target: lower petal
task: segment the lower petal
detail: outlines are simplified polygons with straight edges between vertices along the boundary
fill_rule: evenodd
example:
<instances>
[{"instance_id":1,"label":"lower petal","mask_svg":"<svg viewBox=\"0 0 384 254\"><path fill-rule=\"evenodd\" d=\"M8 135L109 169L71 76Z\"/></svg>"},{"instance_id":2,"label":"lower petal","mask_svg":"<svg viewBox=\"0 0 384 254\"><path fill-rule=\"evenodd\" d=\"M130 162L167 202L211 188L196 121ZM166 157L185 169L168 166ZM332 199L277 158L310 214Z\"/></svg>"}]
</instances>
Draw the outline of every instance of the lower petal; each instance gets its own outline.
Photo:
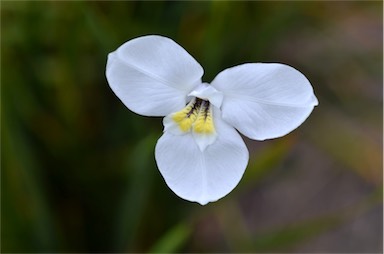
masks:
<instances>
[{"instance_id":1,"label":"lower petal","mask_svg":"<svg viewBox=\"0 0 384 254\"><path fill-rule=\"evenodd\" d=\"M241 137L235 129L218 118L215 121L217 133L217 140L203 151L198 146L191 133L183 135L175 135L166 131L159 140L156 146L155 155L158 167L168 186L180 197L187 200L197 202L203 205L209 202L215 201L225 196L234 189L240 180L244 172L247 165L249 156L248 151Z\"/></svg>"}]
</instances>

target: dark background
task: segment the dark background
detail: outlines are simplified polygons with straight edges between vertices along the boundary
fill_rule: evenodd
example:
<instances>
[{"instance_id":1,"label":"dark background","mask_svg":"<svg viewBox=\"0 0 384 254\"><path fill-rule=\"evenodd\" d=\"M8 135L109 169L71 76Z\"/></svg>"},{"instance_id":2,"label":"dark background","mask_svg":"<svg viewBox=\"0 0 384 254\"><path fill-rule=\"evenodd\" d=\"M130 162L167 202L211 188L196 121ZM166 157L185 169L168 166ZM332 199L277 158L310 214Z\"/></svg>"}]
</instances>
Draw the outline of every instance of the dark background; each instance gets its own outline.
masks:
<instances>
[{"instance_id":1,"label":"dark background","mask_svg":"<svg viewBox=\"0 0 384 254\"><path fill-rule=\"evenodd\" d=\"M383 51L382 2L167 2L67 2L45 1L21 2L1 1L1 252L291 252L295 253L334 252L352 253L383 252L382 156ZM107 54L129 39L148 34L158 34L172 38L186 49L205 69L204 81L209 82L223 69L247 62L280 62L296 67L311 81L320 104L302 126L283 138L261 142L246 140L251 153L249 166L242 180L235 190L219 201L205 206L181 200L166 186L154 162L154 146L163 129L161 118L148 118L136 115L125 108L109 88L104 74Z\"/></svg>"}]
</instances>

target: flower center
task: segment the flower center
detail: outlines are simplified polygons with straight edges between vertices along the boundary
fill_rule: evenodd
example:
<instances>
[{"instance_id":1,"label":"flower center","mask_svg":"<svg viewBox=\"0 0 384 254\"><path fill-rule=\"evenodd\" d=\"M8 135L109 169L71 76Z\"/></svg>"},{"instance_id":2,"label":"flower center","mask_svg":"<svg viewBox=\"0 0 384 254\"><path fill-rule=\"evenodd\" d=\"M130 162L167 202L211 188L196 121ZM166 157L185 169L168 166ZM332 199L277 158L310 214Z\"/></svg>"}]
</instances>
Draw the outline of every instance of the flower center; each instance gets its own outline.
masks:
<instances>
[{"instance_id":1,"label":"flower center","mask_svg":"<svg viewBox=\"0 0 384 254\"><path fill-rule=\"evenodd\" d=\"M209 101L198 98L194 98L188 103L186 107L172 115L172 119L179 127L182 132L187 132L192 129L195 133L202 134L211 134L215 132L215 129L212 114L212 109Z\"/></svg>"}]
</instances>

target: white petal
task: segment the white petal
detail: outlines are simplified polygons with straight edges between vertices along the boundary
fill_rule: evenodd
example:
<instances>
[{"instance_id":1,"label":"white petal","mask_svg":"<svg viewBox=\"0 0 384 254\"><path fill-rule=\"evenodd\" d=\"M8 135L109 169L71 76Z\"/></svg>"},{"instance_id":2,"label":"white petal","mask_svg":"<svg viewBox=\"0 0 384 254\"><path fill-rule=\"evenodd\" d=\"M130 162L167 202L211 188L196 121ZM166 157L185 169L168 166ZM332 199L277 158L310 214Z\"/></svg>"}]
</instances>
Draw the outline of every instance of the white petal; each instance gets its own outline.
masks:
<instances>
[{"instance_id":1,"label":"white petal","mask_svg":"<svg viewBox=\"0 0 384 254\"><path fill-rule=\"evenodd\" d=\"M163 116L180 109L184 107L186 102L186 97L201 81L203 70L199 63L180 46L170 39L159 36L152 35L137 38L129 41L122 45L114 52L109 54L106 71L106 75L110 86L115 93L128 108L138 114L150 116Z\"/></svg>"},{"instance_id":2,"label":"white petal","mask_svg":"<svg viewBox=\"0 0 384 254\"><path fill-rule=\"evenodd\" d=\"M217 140L217 133L211 133L207 134L203 133L197 133L193 131L192 130L192 134L195 141L201 151L204 152L205 149L212 144Z\"/></svg>"},{"instance_id":3,"label":"white petal","mask_svg":"<svg viewBox=\"0 0 384 254\"><path fill-rule=\"evenodd\" d=\"M168 115L163 118L164 132L169 132L175 135L183 135L187 132L182 131L179 126L172 118L172 114Z\"/></svg>"},{"instance_id":4,"label":"white petal","mask_svg":"<svg viewBox=\"0 0 384 254\"><path fill-rule=\"evenodd\" d=\"M193 137L199 148L203 152L209 146L213 144L216 140L218 136L217 129L217 125L215 122L221 121L221 113L219 109L215 106L209 105L208 114L206 114L206 110L205 108L201 110L202 114L199 114L196 121L193 126L192 133ZM200 130L205 128L205 131ZM205 119L202 121L200 120ZM206 130L209 129L209 131Z\"/></svg>"},{"instance_id":5,"label":"white petal","mask_svg":"<svg viewBox=\"0 0 384 254\"><path fill-rule=\"evenodd\" d=\"M166 131L156 145L155 155L158 167L168 186L179 196L184 199L197 202L203 205L221 198L228 194L239 182L244 172L248 162L248 151L242 139L235 129L230 126L220 119L215 119L216 128L218 136L216 141L202 152L196 143L191 133L183 135L174 135Z\"/></svg>"},{"instance_id":6,"label":"white petal","mask_svg":"<svg viewBox=\"0 0 384 254\"><path fill-rule=\"evenodd\" d=\"M227 69L218 74L211 84L218 90L223 92L224 96L222 108L223 119L232 125L242 133L250 138L257 140L264 140L279 137L287 134L303 123L318 103L317 99L314 94L312 86L305 76L293 68L289 66L281 64L269 64L255 63L253 64L245 64Z\"/></svg>"},{"instance_id":7,"label":"white petal","mask_svg":"<svg viewBox=\"0 0 384 254\"><path fill-rule=\"evenodd\" d=\"M223 98L223 93L219 91L218 91L212 86L206 83L202 83L191 92L188 96L192 96L207 100L212 104L218 108L220 108L222 104Z\"/></svg>"}]
</instances>

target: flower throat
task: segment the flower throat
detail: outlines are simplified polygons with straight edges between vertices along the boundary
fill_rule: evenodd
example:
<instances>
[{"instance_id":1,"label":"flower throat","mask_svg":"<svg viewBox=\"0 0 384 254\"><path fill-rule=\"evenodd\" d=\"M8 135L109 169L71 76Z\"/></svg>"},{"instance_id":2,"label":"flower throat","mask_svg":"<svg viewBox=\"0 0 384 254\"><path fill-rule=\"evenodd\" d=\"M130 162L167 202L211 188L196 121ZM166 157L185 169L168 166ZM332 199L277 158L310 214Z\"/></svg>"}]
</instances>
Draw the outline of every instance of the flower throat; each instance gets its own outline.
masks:
<instances>
[{"instance_id":1,"label":"flower throat","mask_svg":"<svg viewBox=\"0 0 384 254\"><path fill-rule=\"evenodd\" d=\"M215 128L214 126L212 112L212 108L209 101L198 98L193 98L187 105L186 107L172 115L172 119L176 122L179 127L181 131L186 132L190 131L191 129L195 132L201 134L211 134L215 132Z\"/></svg>"}]
</instances>

